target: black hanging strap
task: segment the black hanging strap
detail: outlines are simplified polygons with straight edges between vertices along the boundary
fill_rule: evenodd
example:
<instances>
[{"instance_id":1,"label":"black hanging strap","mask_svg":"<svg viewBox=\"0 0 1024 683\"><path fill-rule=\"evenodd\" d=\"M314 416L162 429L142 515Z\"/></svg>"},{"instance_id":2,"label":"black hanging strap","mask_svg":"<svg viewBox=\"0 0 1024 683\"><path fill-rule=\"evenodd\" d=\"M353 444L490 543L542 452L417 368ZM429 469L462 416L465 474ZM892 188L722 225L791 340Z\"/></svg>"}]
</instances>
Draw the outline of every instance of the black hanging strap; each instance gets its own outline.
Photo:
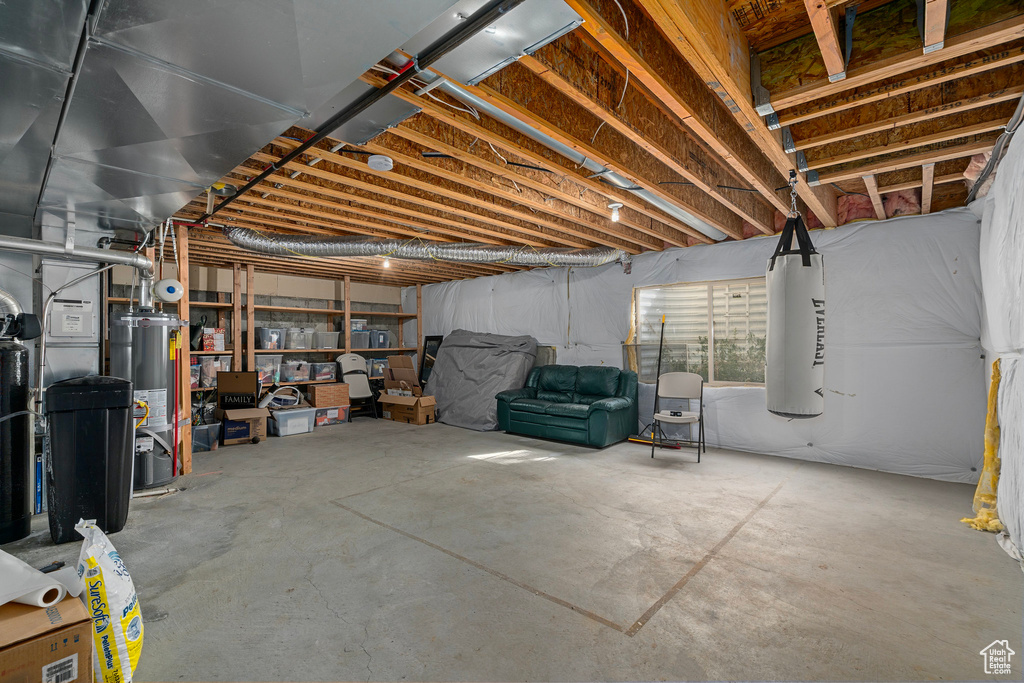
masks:
<instances>
[{"instance_id":1,"label":"black hanging strap","mask_svg":"<svg viewBox=\"0 0 1024 683\"><path fill-rule=\"evenodd\" d=\"M811 241L801 215L797 214L788 218L774 253L770 260L768 271L774 270L776 258L783 255L800 254L802 258L802 265L808 268L811 264L810 256L817 253ZM794 233L797 241L797 248L793 249L793 241Z\"/></svg>"}]
</instances>

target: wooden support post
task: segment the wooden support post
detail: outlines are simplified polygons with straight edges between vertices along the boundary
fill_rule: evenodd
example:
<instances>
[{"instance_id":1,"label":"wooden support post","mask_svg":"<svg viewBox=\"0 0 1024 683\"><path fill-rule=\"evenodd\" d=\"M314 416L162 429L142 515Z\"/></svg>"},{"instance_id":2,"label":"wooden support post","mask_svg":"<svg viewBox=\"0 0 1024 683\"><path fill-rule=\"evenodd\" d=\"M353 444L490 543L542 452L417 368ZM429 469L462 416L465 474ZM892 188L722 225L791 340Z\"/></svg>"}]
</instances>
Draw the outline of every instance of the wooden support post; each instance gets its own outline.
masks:
<instances>
[{"instance_id":1,"label":"wooden support post","mask_svg":"<svg viewBox=\"0 0 1024 683\"><path fill-rule=\"evenodd\" d=\"M347 274L344 278L344 347L345 353L351 352L351 285L351 278Z\"/></svg>"},{"instance_id":2,"label":"wooden support post","mask_svg":"<svg viewBox=\"0 0 1024 683\"><path fill-rule=\"evenodd\" d=\"M931 212L932 201L933 197L935 165L933 162L922 166L922 185L921 208L921 214L924 215Z\"/></svg>"},{"instance_id":3,"label":"wooden support post","mask_svg":"<svg viewBox=\"0 0 1024 683\"><path fill-rule=\"evenodd\" d=\"M179 449L180 459L180 474L188 474L192 471L191 386L190 367L191 363L188 320L190 315L188 231L186 226L180 224L175 226L178 249L178 280L182 284L183 296L178 303L178 313L180 320L184 323L181 327L181 349L180 416L185 422L180 429L181 445Z\"/></svg>"},{"instance_id":4,"label":"wooden support post","mask_svg":"<svg viewBox=\"0 0 1024 683\"><path fill-rule=\"evenodd\" d=\"M926 54L940 49L944 46L949 0L926 0L925 7L924 38L924 53Z\"/></svg>"},{"instance_id":5,"label":"wooden support post","mask_svg":"<svg viewBox=\"0 0 1024 683\"><path fill-rule=\"evenodd\" d=\"M846 78L844 54L839 41L837 25L834 17L826 0L804 0L807 12L831 83Z\"/></svg>"},{"instance_id":6,"label":"wooden support post","mask_svg":"<svg viewBox=\"0 0 1024 683\"><path fill-rule=\"evenodd\" d=\"M246 267L246 314L247 342L245 346L246 362L246 371L255 371L255 318L254 320L255 305L254 264L248 264Z\"/></svg>"},{"instance_id":7,"label":"wooden support post","mask_svg":"<svg viewBox=\"0 0 1024 683\"><path fill-rule=\"evenodd\" d=\"M216 327L223 329L228 327L228 317L227 309L222 308L217 310L217 323ZM227 303L228 301L226 292L218 292L216 298L219 303Z\"/></svg>"},{"instance_id":8,"label":"wooden support post","mask_svg":"<svg viewBox=\"0 0 1024 683\"><path fill-rule=\"evenodd\" d=\"M422 313L422 284L416 284L416 325L417 329L416 333L417 345L417 358L422 364L423 352L423 331L422 322L423 318Z\"/></svg>"},{"instance_id":9,"label":"wooden support post","mask_svg":"<svg viewBox=\"0 0 1024 683\"><path fill-rule=\"evenodd\" d=\"M867 175L862 177L865 184L877 217L880 220L885 220L886 216L882 200L878 188L876 177L873 175Z\"/></svg>"},{"instance_id":10,"label":"wooden support post","mask_svg":"<svg viewBox=\"0 0 1024 683\"><path fill-rule=\"evenodd\" d=\"M241 265L237 262L232 264L233 278L232 305L232 328L231 333L233 350L232 371L240 371L242 359L242 339L241 334L242 320L241 297Z\"/></svg>"}]
</instances>

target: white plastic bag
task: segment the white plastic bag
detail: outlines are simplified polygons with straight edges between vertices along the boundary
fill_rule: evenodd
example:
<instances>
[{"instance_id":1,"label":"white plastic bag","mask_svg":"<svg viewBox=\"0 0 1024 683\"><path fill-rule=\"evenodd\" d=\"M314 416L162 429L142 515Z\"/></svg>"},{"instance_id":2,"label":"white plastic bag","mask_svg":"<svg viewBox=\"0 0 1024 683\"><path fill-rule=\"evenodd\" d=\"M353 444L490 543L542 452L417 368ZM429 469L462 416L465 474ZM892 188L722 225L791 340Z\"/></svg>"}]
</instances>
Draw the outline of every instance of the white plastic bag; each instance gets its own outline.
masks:
<instances>
[{"instance_id":1,"label":"white plastic bag","mask_svg":"<svg viewBox=\"0 0 1024 683\"><path fill-rule=\"evenodd\" d=\"M136 591L128 571L110 540L96 525L94 520L80 520L75 528L84 538L77 569L78 574L83 582L82 598L93 620L94 656L94 680L98 683L130 683L139 658L143 641L143 624Z\"/></svg>"}]
</instances>

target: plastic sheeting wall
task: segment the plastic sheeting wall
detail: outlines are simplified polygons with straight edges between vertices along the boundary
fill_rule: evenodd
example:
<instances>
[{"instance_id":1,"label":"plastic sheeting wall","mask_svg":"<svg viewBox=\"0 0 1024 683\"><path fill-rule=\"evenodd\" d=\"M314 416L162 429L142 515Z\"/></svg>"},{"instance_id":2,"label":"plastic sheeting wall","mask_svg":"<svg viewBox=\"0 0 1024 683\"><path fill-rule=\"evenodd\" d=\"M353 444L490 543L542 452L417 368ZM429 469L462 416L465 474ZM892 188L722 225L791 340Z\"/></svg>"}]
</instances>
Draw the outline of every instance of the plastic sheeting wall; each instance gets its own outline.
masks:
<instances>
[{"instance_id":1,"label":"plastic sheeting wall","mask_svg":"<svg viewBox=\"0 0 1024 683\"><path fill-rule=\"evenodd\" d=\"M1024 135L1018 133L1011 142L1007 154L1000 163L992 189L985 202L980 255L983 277L985 327L983 340L985 347L1001 358L1002 377L998 395L998 416L1001 430L999 449L1001 469L997 492L997 511L1011 540L1018 550L1024 550L1024 363L1021 358L1024 347Z\"/></svg>"},{"instance_id":2,"label":"plastic sheeting wall","mask_svg":"<svg viewBox=\"0 0 1024 683\"><path fill-rule=\"evenodd\" d=\"M985 391L980 336L979 220L968 209L959 209L922 217L908 217L812 232L812 237L826 264L827 330L826 401L823 417L795 422L767 412L763 387L710 387L705 390L706 435L709 445L960 482L976 482L982 461ZM423 287L424 335L445 334L455 329L534 336L540 344L558 346L558 363L622 365L621 346L629 332L633 287L763 276L777 238L765 238L647 253L634 257L631 275L618 264L582 269L552 268ZM641 384L641 423L649 422L652 388ZM405 310L415 310L415 289L403 292Z\"/></svg>"}]
</instances>

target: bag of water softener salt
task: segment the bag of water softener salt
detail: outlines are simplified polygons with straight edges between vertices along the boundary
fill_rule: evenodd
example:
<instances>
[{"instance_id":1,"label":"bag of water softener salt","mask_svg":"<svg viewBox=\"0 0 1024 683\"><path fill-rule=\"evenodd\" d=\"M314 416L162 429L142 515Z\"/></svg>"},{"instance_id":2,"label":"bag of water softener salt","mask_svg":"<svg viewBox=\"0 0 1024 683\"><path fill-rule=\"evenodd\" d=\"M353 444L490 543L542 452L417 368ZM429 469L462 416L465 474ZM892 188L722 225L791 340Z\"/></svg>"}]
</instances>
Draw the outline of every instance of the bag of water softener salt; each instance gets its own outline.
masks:
<instances>
[{"instance_id":1,"label":"bag of water softener salt","mask_svg":"<svg viewBox=\"0 0 1024 683\"><path fill-rule=\"evenodd\" d=\"M129 573L110 540L96 525L94 520L80 520L75 528L84 538L77 569L83 584L81 596L93 621L94 653L94 676L96 683L130 683L139 658L143 641L143 624L135 588Z\"/></svg>"}]
</instances>

